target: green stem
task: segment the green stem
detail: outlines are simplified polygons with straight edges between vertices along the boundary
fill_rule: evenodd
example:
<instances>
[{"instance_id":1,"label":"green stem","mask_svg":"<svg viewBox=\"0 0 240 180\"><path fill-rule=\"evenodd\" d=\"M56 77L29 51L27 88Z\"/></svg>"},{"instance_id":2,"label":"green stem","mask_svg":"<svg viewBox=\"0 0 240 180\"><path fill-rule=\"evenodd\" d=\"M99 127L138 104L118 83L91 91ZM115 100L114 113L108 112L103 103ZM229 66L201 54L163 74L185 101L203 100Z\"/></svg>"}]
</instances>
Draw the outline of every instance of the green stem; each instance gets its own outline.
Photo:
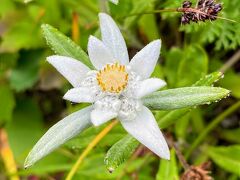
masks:
<instances>
[{"instance_id":1,"label":"green stem","mask_svg":"<svg viewBox=\"0 0 240 180\"><path fill-rule=\"evenodd\" d=\"M237 102L231 106L226 110L218 116L213 120L211 122L198 136L188 150L185 156L187 160L191 154L193 151L193 150L197 148L197 147L205 138L214 128L228 116L234 112L234 111L238 110L239 107L240 109L240 101Z\"/></svg>"},{"instance_id":2,"label":"green stem","mask_svg":"<svg viewBox=\"0 0 240 180\"><path fill-rule=\"evenodd\" d=\"M179 9L174 8L176 9L162 9L151 11L144 12L140 13L136 13L130 14L126 16L121 17L123 20L123 18L127 18L132 16L136 16L150 14L156 14L164 12L174 12L178 13L181 12L177 10Z\"/></svg>"},{"instance_id":3,"label":"green stem","mask_svg":"<svg viewBox=\"0 0 240 180\"><path fill-rule=\"evenodd\" d=\"M213 15L210 15L195 8L177 8L173 9L162 9L151 11L140 13L136 13L130 14L126 16L120 17L120 19L124 19L132 16L137 16L149 14L156 14L165 12L169 12L182 13L189 12L201 14L209 16L210 16L214 17L213 16ZM215 17L218 19L229 21L233 23L237 23L237 21L230 19L222 17L216 16L214 16Z\"/></svg>"}]
</instances>

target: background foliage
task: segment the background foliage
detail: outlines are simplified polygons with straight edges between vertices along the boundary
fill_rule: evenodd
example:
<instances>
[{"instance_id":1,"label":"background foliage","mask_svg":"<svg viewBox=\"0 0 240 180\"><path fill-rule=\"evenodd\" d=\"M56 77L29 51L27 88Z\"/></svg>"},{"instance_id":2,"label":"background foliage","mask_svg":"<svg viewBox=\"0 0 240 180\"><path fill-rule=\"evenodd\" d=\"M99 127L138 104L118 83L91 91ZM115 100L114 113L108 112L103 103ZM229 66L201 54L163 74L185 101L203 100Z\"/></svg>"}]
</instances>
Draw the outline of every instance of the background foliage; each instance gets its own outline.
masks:
<instances>
[{"instance_id":1,"label":"background foliage","mask_svg":"<svg viewBox=\"0 0 240 180\"><path fill-rule=\"evenodd\" d=\"M215 71L225 71L225 78L218 81L216 85L223 87L232 91L232 96L217 103L192 109L185 109L170 111L157 111L155 115L166 136L173 140L183 154L190 165L197 165L210 160L212 175L215 179L226 179L237 180L240 176L240 129L240 112L239 108L240 88L240 63L236 61L240 58L240 24L222 20L211 22L192 24L184 26L180 24L180 13L143 14L147 12L164 8L176 8L181 6L182 0L137 0L121 0L118 6L108 3L103 0L37 0L27 3L22 0L1 0L0 11L0 127L7 135L10 149L16 162L17 175L24 178L49 179L63 179L81 153L92 140L106 125L97 128L92 127L45 158L28 170L23 170L23 162L28 152L48 128L67 114L83 107L83 105L74 105L62 100L62 96L71 86L45 61L46 57L54 53L47 45L42 34L41 25L46 23L52 25L71 38L85 50L89 35L93 34L99 37L98 12L105 11L109 13L118 21L129 48L130 56L132 56L147 43L158 38L162 39L162 54L153 76L157 76L166 80L169 88L191 86L198 81L194 86L212 85L211 78L215 81L222 75L218 73L202 80L198 80ZM161 160L142 146L138 146L126 133L121 126L117 124L89 154L78 169L75 179L141 179L179 179L184 170L174 150L171 151L171 161ZM107 171L112 164L104 163L105 156L112 145L129 148L126 143L130 143L134 153L119 154L118 160L113 162L116 169L112 174ZM238 0L222 0L223 6L222 16L239 21L239 11L240 5ZM4 148L4 142L0 142L0 149L2 157L0 163L0 178L17 177L9 173ZM164 124L167 118L171 120L171 124ZM142 14L135 16L129 16L136 13Z\"/></svg>"}]
</instances>

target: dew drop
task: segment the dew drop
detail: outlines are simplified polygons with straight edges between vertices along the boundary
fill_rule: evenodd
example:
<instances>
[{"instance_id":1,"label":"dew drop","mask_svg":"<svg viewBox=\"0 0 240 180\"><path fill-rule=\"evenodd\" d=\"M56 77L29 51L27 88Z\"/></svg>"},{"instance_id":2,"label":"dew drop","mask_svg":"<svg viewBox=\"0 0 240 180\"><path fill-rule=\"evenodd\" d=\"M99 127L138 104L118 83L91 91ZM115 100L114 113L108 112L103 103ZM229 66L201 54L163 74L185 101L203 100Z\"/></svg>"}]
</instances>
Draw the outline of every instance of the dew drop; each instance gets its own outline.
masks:
<instances>
[{"instance_id":1,"label":"dew drop","mask_svg":"<svg viewBox=\"0 0 240 180\"><path fill-rule=\"evenodd\" d=\"M111 168L108 168L109 173L113 173L114 169L115 168L109 167Z\"/></svg>"}]
</instances>

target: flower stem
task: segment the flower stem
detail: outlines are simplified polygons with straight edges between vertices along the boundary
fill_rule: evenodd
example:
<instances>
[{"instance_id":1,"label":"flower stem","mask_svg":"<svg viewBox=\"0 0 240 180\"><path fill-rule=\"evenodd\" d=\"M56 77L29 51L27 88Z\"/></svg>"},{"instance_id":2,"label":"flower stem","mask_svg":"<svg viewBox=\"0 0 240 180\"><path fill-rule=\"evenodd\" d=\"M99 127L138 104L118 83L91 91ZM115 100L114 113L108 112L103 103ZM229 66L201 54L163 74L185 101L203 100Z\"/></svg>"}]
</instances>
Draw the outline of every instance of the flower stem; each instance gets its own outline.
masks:
<instances>
[{"instance_id":1,"label":"flower stem","mask_svg":"<svg viewBox=\"0 0 240 180\"><path fill-rule=\"evenodd\" d=\"M185 156L187 160L193 151L204 139L214 128L228 116L232 114L234 112L240 108L240 101L237 102L231 106L226 110L218 116L213 120L211 122L198 136L192 144L185 155Z\"/></svg>"},{"instance_id":2,"label":"flower stem","mask_svg":"<svg viewBox=\"0 0 240 180\"><path fill-rule=\"evenodd\" d=\"M177 12L178 14L177 8L173 9L162 9L151 11L144 12L140 13L133 13L126 16L120 17L123 18L127 18L132 16L136 16L150 14L155 14L165 12Z\"/></svg>"},{"instance_id":3,"label":"flower stem","mask_svg":"<svg viewBox=\"0 0 240 180\"><path fill-rule=\"evenodd\" d=\"M92 142L89 143L87 147L82 153L79 157L77 161L72 168L68 174L66 178L66 180L71 180L78 169L83 160L89 153L101 140L102 139L107 135L110 131L118 122L119 121L115 120L112 122L106 127L94 138Z\"/></svg>"},{"instance_id":4,"label":"flower stem","mask_svg":"<svg viewBox=\"0 0 240 180\"><path fill-rule=\"evenodd\" d=\"M170 9L170 8L168 9L162 9L151 11L149 11L141 13L136 13L130 14L126 16L121 17L123 20L123 18L127 18L132 16L136 16L150 14L156 14L166 12L171 12L180 13L189 12L201 14L209 16L208 14L201 11L195 8L176 8ZM233 23L236 23L237 21L230 19L218 16L215 16L211 15L211 16L216 18L219 19L229 21Z\"/></svg>"}]
</instances>

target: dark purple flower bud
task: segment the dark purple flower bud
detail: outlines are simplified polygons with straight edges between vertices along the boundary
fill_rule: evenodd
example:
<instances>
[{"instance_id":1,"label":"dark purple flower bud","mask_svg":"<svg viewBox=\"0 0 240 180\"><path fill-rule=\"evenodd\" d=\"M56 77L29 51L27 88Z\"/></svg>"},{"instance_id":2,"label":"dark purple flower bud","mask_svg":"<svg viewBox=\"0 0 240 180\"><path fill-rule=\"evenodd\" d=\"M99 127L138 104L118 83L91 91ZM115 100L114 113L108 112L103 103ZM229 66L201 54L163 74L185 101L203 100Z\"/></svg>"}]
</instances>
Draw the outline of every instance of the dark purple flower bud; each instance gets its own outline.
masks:
<instances>
[{"instance_id":1,"label":"dark purple flower bud","mask_svg":"<svg viewBox=\"0 0 240 180\"><path fill-rule=\"evenodd\" d=\"M198 6L202 5L203 4L205 0L199 0L198 2Z\"/></svg>"},{"instance_id":2,"label":"dark purple flower bud","mask_svg":"<svg viewBox=\"0 0 240 180\"><path fill-rule=\"evenodd\" d=\"M185 1L182 3L182 7L185 8L190 8L192 6L192 2L190 1Z\"/></svg>"},{"instance_id":3,"label":"dark purple flower bud","mask_svg":"<svg viewBox=\"0 0 240 180\"><path fill-rule=\"evenodd\" d=\"M182 24L188 24L191 22L197 22L202 21L204 22L208 20L212 20L213 21L217 19L218 14L222 9L222 4L218 3L217 4L215 0L198 0L198 2L197 7L193 7L191 10L192 4L190 0L183 1L182 8L190 8L188 9L183 9L183 14L181 20ZM193 9L195 10L192 10Z\"/></svg>"},{"instance_id":4,"label":"dark purple flower bud","mask_svg":"<svg viewBox=\"0 0 240 180\"><path fill-rule=\"evenodd\" d=\"M214 11L216 12L220 12L222 9L222 4L215 4L214 7Z\"/></svg>"},{"instance_id":5,"label":"dark purple flower bud","mask_svg":"<svg viewBox=\"0 0 240 180\"><path fill-rule=\"evenodd\" d=\"M189 24L190 22L190 20L184 13L181 18L181 23L184 24Z\"/></svg>"},{"instance_id":6,"label":"dark purple flower bud","mask_svg":"<svg viewBox=\"0 0 240 180\"><path fill-rule=\"evenodd\" d=\"M212 6L213 5L215 0L209 0L206 2L206 6Z\"/></svg>"},{"instance_id":7,"label":"dark purple flower bud","mask_svg":"<svg viewBox=\"0 0 240 180\"><path fill-rule=\"evenodd\" d=\"M199 19L198 19L197 15L193 15L192 17L192 21L197 23Z\"/></svg>"},{"instance_id":8,"label":"dark purple flower bud","mask_svg":"<svg viewBox=\"0 0 240 180\"><path fill-rule=\"evenodd\" d=\"M217 16L214 16L212 15L208 18L213 21L217 19Z\"/></svg>"}]
</instances>

